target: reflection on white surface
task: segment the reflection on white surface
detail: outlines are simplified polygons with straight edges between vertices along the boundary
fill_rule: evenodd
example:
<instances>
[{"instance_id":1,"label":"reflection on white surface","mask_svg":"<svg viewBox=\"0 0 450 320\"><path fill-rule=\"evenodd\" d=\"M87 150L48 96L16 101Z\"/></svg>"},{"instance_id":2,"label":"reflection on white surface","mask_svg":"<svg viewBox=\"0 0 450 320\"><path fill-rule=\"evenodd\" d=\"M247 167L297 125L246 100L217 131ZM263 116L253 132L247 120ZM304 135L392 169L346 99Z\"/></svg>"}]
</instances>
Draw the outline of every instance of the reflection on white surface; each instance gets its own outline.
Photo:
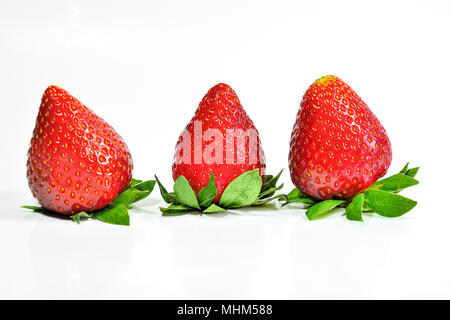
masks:
<instances>
[{"instance_id":1,"label":"reflection on white surface","mask_svg":"<svg viewBox=\"0 0 450 320\"><path fill-rule=\"evenodd\" d=\"M132 234L126 230L103 229L98 231L70 226L70 221L61 221L66 225L62 226L57 224L47 225L35 224L29 232L28 251L31 256L31 266L38 286L52 294L66 296L75 296L88 288L94 291L109 292L112 281L107 281L108 278L114 279L120 270L127 269L132 260Z\"/></svg>"},{"instance_id":2,"label":"reflection on white surface","mask_svg":"<svg viewBox=\"0 0 450 320\"><path fill-rule=\"evenodd\" d=\"M450 261L445 253L448 237L441 226L427 223L423 218L424 212L419 206L413 214L397 219L387 219L368 215L364 224L347 221L339 210L325 219L312 222L307 221L302 209L269 209L257 210L247 209L216 215L187 215L175 217L162 217L158 211L159 201L155 199L146 199L143 208L131 211L131 227L109 225L93 220L77 225L70 220L59 219L19 209L19 205L33 201L27 192L2 192L1 199L10 199L0 215L0 298L268 298L395 298L450 297L449 276ZM420 234L429 234L425 239Z\"/></svg>"}]
</instances>

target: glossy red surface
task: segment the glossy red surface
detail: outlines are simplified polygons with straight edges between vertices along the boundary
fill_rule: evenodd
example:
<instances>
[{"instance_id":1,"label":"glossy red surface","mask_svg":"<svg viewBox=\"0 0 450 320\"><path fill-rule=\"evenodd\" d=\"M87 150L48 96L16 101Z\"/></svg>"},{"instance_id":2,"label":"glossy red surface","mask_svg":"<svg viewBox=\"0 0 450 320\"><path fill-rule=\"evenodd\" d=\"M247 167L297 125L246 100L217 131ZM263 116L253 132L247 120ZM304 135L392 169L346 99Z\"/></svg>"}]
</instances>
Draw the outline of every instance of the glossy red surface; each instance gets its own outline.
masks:
<instances>
[{"instance_id":1,"label":"glossy red surface","mask_svg":"<svg viewBox=\"0 0 450 320\"><path fill-rule=\"evenodd\" d=\"M220 83L210 89L200 103L192 119L179 137L176 147L173 165L173 179L175 180L181 175L186 177L197 194L208 183L211 173L214 173L218 194L214 200L217 203L221 195L229 183L244 172L258 168L262 176L265 172L265 159L258 132L253 123L241 105L239 99L233 89L226 84ZM208 146L211 142L207 139L207 135L210 130L217 130L223 137L223 150L213 150L214 160L209 161L201 155L208 153ZM245 133L254 133L255 143L251 149L248 140L245 145L238 143L239 139L246 139ZM227 133L228 139L232 137L229 130L233 132L235 138L233 144L232 151L226 149ZM183 139L184 135L190 139L190 150L186 150L181 146L186 145ZM195 151L195 141L203 141L200 148ZM201 123L201 130L195 130L195 122ZM252 152L257 155L254 161L250 161ZM186 158L185 151L190 153Z\"/></svg>"},{"instance_id":2,"label":"glossy red surface","mask_svg":"<svg viewBox=\"0 0 450 320\"><path fill-rule=\"evenodd\" d=\"M83 211L88 212L101 209L111 202L130 182L132 174L132 159L126 144L113 128L65 90L55 86L49 86L43 96L28 154L27 169L27 175L30 188L34 196L42 206L50 210L66 214L71 214Z\"/></svg>"},{"instance_id":3,"label":"glossy red surface","mask_svg":"<svg viewBox=\"0 0 450 320\"><path fill-rule=\"evenodd\" d=\"M334 76L326 76L313 83L304 94L292 133L290 144L289 165L292 180L295 186L307 194L320 199L341 198L350 198L359 193L385 174L391 162L392 156L391 145L385 130L377 118L355 92L339 78Z\"/></svg>"}]
</instances>

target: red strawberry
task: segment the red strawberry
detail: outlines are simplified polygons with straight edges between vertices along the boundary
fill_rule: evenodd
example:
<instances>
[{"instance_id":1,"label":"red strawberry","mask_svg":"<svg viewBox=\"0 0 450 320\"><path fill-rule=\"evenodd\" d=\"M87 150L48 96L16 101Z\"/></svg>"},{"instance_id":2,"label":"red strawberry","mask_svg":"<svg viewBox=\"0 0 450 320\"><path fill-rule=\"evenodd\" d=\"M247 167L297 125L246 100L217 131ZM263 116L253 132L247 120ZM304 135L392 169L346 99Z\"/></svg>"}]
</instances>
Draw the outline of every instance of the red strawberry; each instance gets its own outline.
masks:
<instances>
[{"instance_id":1,"label":"red strawberry","mask_svg":"<svg viewBox=\"0 0 450 320\"><path fill-rule=\"evenodd\" d=\"M265 171L265 160L258 132L250 118L242 107L236 94L230 86L220 83L210 89L200 103L193 117L179 138L176 147L173 166L173 179L175 180L182 175L187 178L196 194L208 184L212 172L214 176L218 193L213 202L217 203L226 187L237 177L245 172L258 168L262 177ZM218 143L215 149L210 149L214 143ZM246 141L246 134L251 135L250 139Z\"/></svg>"},{"instance_id":2,"label":"red strawberry","mask_svg":"<svg viewBox=\"0 0 450 320\"><path fill-rule=\"evenodd\" d=\"M122 139L111 126L63 89L56 86L50 86L44 93L28 153L27 174L29 185L34 196L45 209L69 215L83 211L89 212L103 208L113 200L130 182L132 174L132 158L126 145Z\"/></svg>"},{"instance_id":3,"label":"red strawberry","mask_svg":"<svg viewBox=\"0 0 450 320\"><path fill-rule=\"evenodd\" d=\"M291 137L289 159L289 166L292 180L296 187L308 195L321 199L339 198L346 199L351 198L372 184L386 173L392 158L391 145L385 130L376 117L356 93L340 79L335 76L326 76L319 79L310 86L303 97Z\"/></svg>"}]
</instances>

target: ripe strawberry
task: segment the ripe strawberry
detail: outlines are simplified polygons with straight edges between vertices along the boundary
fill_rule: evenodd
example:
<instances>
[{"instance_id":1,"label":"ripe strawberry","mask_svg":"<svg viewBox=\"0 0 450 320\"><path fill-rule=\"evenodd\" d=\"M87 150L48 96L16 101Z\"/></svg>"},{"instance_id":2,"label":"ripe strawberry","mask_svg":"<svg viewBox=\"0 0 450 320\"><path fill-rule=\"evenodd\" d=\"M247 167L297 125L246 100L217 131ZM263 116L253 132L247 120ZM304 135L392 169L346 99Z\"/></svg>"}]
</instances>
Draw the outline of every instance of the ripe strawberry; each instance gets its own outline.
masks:
<instances>
[{"instance_id":1,"label":"ripe strawberry","mask_svg":"<svg viewBox=\"0 0 450 320\"><path fill-rule=\"evenodd\" d=\"M89 212L103 208L113 200L130 182L132 173L132 158L126 145L122 139L111 126L63 89L56 86L49 86L44 93L28 153L27 174L29 185L34 196L45 209L70 215L83 211Z\"/></svg>"},{"instance_id":2,"label":"ripe strawberry","mask_svg":"<svg viewBox=\"0 0 450 320\"><path fill-rule=\"evenodd\" d=\"M265 160L258 132L250 118L242 107L236 94L230 86L220 83L210 89L200 103L193 117L179 138L176 147L172 169L174 182L181 175L187 178L196 195L202 188L206 186L212 173L214 174L218 193L213 202L217 203L226 187L237 177L243 173L258 168L262 178L265 171ZM208 159L209 149L214 142L220 143L218 150L214 149L211 153L213 159ZM246 133L250 135L255 143L251 145L248 140L244 145L238 141L246 141ZM208 134L215 133L220 133L222 137L211 138ZM227 147L227 139L233 139L233 133L235 138ZM197 124L198 129L200 123L201 129L195 130ZM212 142L208 143L210 137Z\"/></svg>"},{"instance_id":3,"label":"ripe strawberry","mask_svg":"<svg viewBox=\"0 0 450 320\"><path fill-rule=\"evenodd\" d=\"M323 199L337 198L342 199L348 199L354 196L372 184L386 173L392 158L391 145L385 130L376 117L356 93L340 79L335 76L326 76L319 79L310 86L303 97L293 130L290 143L289 166L292 180L296 187L305 193L316 198Z\"/></svg>"}]
</instances>

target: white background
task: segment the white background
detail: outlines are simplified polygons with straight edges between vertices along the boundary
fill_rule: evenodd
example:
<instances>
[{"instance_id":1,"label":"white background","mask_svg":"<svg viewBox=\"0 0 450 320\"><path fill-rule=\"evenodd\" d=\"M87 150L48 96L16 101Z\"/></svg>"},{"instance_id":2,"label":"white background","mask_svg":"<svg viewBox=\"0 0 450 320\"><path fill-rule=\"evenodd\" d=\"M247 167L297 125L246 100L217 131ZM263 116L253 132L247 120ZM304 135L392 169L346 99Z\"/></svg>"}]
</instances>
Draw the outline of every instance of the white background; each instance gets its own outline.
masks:
<instances>
[{"instance_id":1,"label":"white background","mask_svg":"<svg viewBox=\"0 0 450 320\"><path fill-rule=\"evenodd\" d=\"M387 298L450 298L450 213L446 204L448 191L450 52L450 1L237 1L0 1L0 135L1 139L0 280L0 298ZM29 212L18 208L24 204L35 204L26 182L26 154L42 94L49 83L63 87L110 123L127 142L134 160L136 178L148 179L156 173L167 185L171 185L171 162L176 140L208 89L218 82L225 82L235 89L244 107L259 130L265 151L268 171L273 173L287 166L290 134L302 95L314 80L326 74L338 75L360 95L386 128L393 146L393 160L389 174L399 171L406 161L421 168L418 177L421 183L404 194L420 202L413 211L396 220L367 214L364 223L348 222L339 211L325 219L309 222L299 208L240 210L217 215L162 217L157 209L161 202L158 190L131 213L131 227L107 225L93 220L78 224ZM282 178L288 191L293 188L286 170Z\"/></svg>"}]
</instances>

